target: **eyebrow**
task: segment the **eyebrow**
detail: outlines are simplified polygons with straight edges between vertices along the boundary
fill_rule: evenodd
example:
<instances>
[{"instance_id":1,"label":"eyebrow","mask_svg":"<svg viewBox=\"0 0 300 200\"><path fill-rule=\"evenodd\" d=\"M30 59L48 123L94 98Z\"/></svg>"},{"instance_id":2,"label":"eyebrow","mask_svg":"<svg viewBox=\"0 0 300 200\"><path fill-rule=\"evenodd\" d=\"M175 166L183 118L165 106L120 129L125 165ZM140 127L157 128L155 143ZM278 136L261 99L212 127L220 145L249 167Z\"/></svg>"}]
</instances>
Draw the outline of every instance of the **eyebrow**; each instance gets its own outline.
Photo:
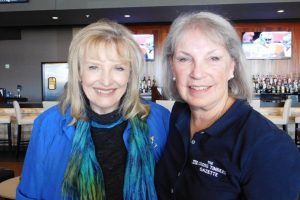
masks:
<instances>
[{"instance_id":1,"label":"eyebrow","mask_svg":"<svg viewBox=\"0 0 300 200\"><path fill-rule=\"evenodd\" d=\"M219 51L219 49L213 49L205 53L208 55L213 53L217 51ZM177 53L181 53L187 55L187 56L191 56L191 54L189 54L189 53L182 50L178 50L180 51L177 51Z\"/></svg>"},{"instance_id":2,"label":"eyebrow","mask_svg":"<svg viewBox=\"0 0 300 200\"><path fill-rule=\"evenodd\" d=\"M86 59L86 62L89 63L97 64L98 62L100 64L104 62L103 60L97 59L90 58ZM109 62L113 64L116 64L125 65L127 64L123 61L119 60L110 60L108 59Z\"/></svg>"}]
</instances>

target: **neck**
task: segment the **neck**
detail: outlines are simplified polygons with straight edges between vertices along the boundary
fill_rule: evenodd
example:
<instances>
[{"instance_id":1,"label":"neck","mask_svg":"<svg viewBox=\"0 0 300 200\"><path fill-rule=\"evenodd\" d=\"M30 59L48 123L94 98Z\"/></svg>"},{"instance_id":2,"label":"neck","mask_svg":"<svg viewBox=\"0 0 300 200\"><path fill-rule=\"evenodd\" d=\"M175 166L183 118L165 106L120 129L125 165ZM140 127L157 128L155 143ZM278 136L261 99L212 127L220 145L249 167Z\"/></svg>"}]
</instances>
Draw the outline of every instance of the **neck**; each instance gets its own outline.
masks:
<instances>
[{"instance_id":1,"label":"neck","mask_svg":"<svg viewBox=\"0 0 300 200\"><path fill-rule=\"evenodd\" d=\"M206 109L200 109L194 110L196 109L191 109L191 117L190 128L191 138L193 137L195 133L200 131L209 127L217 121L220 117L224 115L224 114L231 106L234 102L235 100L233 97L227 96L223 102L215 106L214 108L205 110Z\"/></svg>"}]
</instances>

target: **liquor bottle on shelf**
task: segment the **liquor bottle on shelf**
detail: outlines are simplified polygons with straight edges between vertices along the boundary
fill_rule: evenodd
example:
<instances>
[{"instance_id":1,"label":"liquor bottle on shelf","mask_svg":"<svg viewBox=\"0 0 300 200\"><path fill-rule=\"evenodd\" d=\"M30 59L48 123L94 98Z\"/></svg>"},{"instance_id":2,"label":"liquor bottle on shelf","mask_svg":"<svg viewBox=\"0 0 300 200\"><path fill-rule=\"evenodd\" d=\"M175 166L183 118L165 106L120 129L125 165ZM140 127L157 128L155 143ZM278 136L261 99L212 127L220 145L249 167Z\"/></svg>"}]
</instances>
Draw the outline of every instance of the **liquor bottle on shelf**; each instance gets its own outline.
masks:
<instances>
[{"instance_id":1,"label":"liquor bottle on shelf","mask_svg":"<svg viewBox=\"0 0 300 200\"><path fill-rule=\"evenodd\" d=\"M265 91L265 93L272 93L272 88L270 84L267 84Z\"/></svg>"},{"instance_id":2,"label":"liquor bottle on shelf","mask_svg":"<svg viewBox=\"0 0 300 200\"><path fill-rule=\"evenodd\" d=\"M291 94L300 93L300 82L298 77L294 77L287 75L253 75L252 78L253 92L258 93L263 93L284 94Z\"/></svg>"},{"instance_id":3,"label":"liquor bottle on shelf","mask_svg":"<svg viewBox=\"0 0 300 200\"><path fill-rule=\"evenodd\" d=\"M142 93L146 93L147 91L146 77L144 75L142 82Z\"/></svg>"},{"instance_id":4,"label":"liquor bottle on shelf","mask_svg":"<svg viewBox=\"0 0 300 200\"><path fill-rule=\"evenodd\" d=\"M156 86L156 81L154 77L152 81L152 86Z\"/></svg>"},{"instance_id":5,"label":"liquor bottle on shelf","mask_svg":"<svg viewBox=\"0 0 300 200\"><path fill-rule=\"evenodd\" d=\"M284 94L285 92L285 87L283 83L281 86L281 93Z\"/></svg>"},{"instance_id":6,"label":"liquor bottle on shelf","mask_svg":"<svg viewBox=\"0 0 300 200\"><path fill-rule=\"evenodd\" d=\"M281 86L282 85L278 84L277 85L276 93L280 94L281 92Z\"/></svg>"},{"instance_id":7,"label":"liquor bottle on shelf","mask_svg":"<svg viewBox=\"0 0 300 200\"><path fill-rule=\"evenodd\" d=\"M148 92L151 92L151 85L152 87L151 81L152 83L150 76L148 76L147 85Z\"/></svg>"},{"instance_id":8,"label":"liquor bottle on shelf","mask_svg":"<svg viewBox=\"0 0 300 200\"><path fill-rule=\"evenodd\" d=\"M271 90L274 95L276 92L276 87L274 81L271 87Z\"/></svg>"},{"instance_id":9,"label":"liquor bottle on shelf","mask_svg":"<svg viewBox=\"0 0 300 200\"><path fill-rule=\"evenodd\" d=\"M294 82L294 92L298 92L298 81L297 78Z\"/></svg>"}]
</instances>

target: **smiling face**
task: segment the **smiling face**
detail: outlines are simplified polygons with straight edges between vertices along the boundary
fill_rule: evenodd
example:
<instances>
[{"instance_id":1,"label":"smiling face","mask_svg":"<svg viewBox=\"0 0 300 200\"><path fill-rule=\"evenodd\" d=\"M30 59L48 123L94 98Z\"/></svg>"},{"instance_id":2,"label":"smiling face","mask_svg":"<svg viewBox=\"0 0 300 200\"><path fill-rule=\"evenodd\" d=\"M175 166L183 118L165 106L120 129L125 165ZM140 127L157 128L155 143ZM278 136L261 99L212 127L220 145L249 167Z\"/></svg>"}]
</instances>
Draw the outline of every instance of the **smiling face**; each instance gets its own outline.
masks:
<instances>
[{"instance_id":1,"label":"smiling face","mask_svg":"<svg viewBox=\"0 0 300 200\"><path fill-rule=\"evenodd\" d=\"M105 114L111 112L119 108L121 98L125 94L129 80L130 74L130 68L129 64L122 59L120 57L115 46L113 45L103 45L100 47L91 49L97 49L93 51L89 48L86 50L81 64L80 75L83 90L90 102L91 109L95 112L99 114Z\"/></svg>"},{"instance_id":2,"label":"smiling face","mask_svg":"<svg viewBox=\"0 0 300 200\"><path fill-rule=\"evenodd\" d=\"M177 43L174 54L171 60L172 68L176 81L176 86L181 98L189 104L192 110L197 109L209 110L219 106L224 105L228 97L228 81L233 77L234 67L235 63L224 46L212 40L198 29L191 29L183 32Z\"/></svg>"}]
</instances>

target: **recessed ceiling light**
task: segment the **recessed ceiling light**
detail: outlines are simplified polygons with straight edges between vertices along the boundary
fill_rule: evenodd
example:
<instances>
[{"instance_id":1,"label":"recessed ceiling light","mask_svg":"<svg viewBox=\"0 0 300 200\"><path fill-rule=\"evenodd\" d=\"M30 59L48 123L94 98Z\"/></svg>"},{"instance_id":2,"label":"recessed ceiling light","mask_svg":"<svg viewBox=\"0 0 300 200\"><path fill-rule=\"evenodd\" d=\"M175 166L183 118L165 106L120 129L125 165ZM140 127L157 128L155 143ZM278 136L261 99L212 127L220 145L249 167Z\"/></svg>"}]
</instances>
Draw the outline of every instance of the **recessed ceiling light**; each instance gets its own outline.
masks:
<instances>
[{"instance_id":1,"label":"recessed ceiling light","mask_svg":"<svg viewBox=\"0 0 300 200\"><path fill-rule=\"evenodd\" d=\"M58 20L60 18L56 16L53 16L52 19L54 20Z\"/></svg>"},{"instance_id":2,"label":"recessed ceiling light","mask_svg":"<svg viewBox=\"0 0 300 200\"><path fill-rule=\"evenodd\" d=\"M278 13L282 13L286 11L283 10L277 10Z\"/></svg>"},{"instance_id":3,"label":"recessed ceiling light","mask_svg":"<svg viewBox=\"0 0 300 200\"><path fill-rule=\"evenodd\" d=\"M132 16L128 14L125 14L124 17L126 18L130 18Z\"/></svg>"}]
</instances>

